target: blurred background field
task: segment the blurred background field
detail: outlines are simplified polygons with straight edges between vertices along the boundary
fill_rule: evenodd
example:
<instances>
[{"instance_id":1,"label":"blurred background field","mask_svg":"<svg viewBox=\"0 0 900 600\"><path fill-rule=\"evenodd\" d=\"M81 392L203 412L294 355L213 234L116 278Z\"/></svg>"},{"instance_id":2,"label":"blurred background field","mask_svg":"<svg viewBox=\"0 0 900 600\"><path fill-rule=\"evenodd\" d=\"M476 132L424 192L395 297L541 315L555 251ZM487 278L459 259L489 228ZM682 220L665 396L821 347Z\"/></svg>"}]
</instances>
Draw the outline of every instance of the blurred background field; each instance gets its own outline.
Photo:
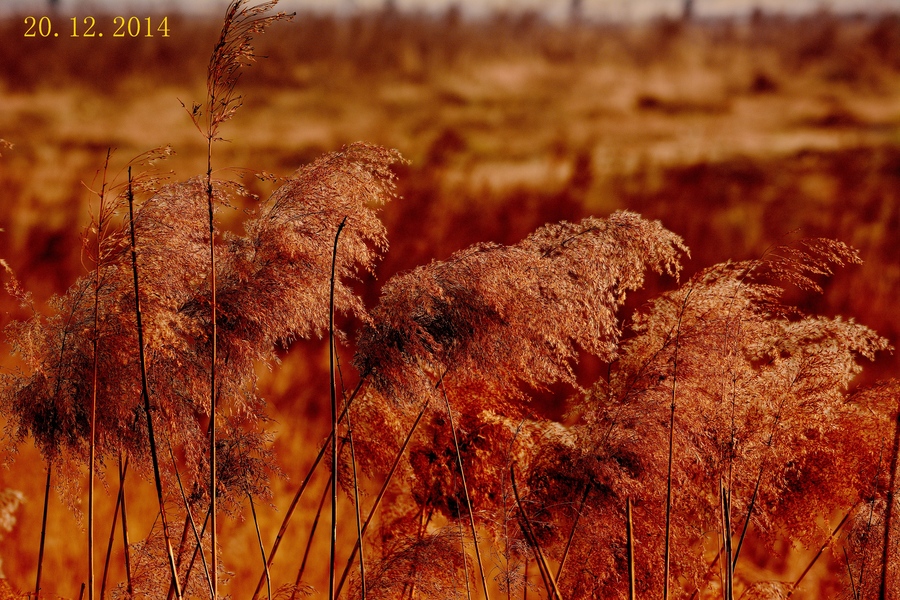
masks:
<instances>
[{"instance_id":1,"label":"blurred background field","mask_svg":"<svg viewBox=\"0 0 900 600\"><path fill-rule=\"evenodd\" d=\"M472 21L453 8L430 16L386 10L339 17L308 13L276 26L255 45L265 58L242 76L244 107L223 130L230 142L216 147L213 163L263 196L271 186L252 177L257 170L284 176L323 153L360 139L399 149L411 163L398 169L401 198L384 210L391 247L375 278L360 284L370 307L377 301L379 286L393 274L480 241L515 242L543 223L630 208L683 236L692 253L685 274L724 260L760 257L771 245L804 236L832 236L856 246L865 264L840 271L811 302L816 313L854 318L898 344L900 326L900 17L891 13L838 15L826 11L791 17L759 11L747 18L683 22L665 18L629 24L549 21L534 12L507 12ZM168 143L178 154L163 165L182 180L205 171L205 146L181 105L205 98L205 67L221 21L169 16L170 37L119 39L24 38L21 17L0 21L0 136L14 146L0 151L0 253L40 303L67 288L83 271L80 236L88 218L89 186L111 146L113 174L133 156ZM271 406L278 455L291 482L276 482L274 504L282 512L327 429L327 345L312 340L284 352L284 366L262 382ZM5 575L23 590L33 583L40 526L43 467L35 451L24 447L10 470L0 472L0 486L21 489L28 498L0 549ZM46 589L66 597L76 597L83 575L80 525L59 499L52 507L46 570L53 574ZM234 573L233 597L248 597L259 573L252 524L224 523L225 562ZM790 580L801 572L807 550L786 548L783 557L754 557L760 567ZM884 354L863 374L866 381L898 374L897 354ZM8 295L0 298L2 324L27 316ZM660 278L632 298L623 318L654 292L673 284ZM551 395L535 403L535 411L560 418L560 398ZM803 591L817 598L830 578L824 565ZM236 227L250 202L221 213L223 228ZM263 539L273 539L281 513L269 510ZM597 377L596 366L587 361L580 374L586 384ZM321 485L305 498L302 510L314 511ZM277 580L292 580L294 566L272 572ZM134 497L132 506L155 511L149 498ZM305 532L289 542L301 553Z\"/></svg>"}]
</instances>

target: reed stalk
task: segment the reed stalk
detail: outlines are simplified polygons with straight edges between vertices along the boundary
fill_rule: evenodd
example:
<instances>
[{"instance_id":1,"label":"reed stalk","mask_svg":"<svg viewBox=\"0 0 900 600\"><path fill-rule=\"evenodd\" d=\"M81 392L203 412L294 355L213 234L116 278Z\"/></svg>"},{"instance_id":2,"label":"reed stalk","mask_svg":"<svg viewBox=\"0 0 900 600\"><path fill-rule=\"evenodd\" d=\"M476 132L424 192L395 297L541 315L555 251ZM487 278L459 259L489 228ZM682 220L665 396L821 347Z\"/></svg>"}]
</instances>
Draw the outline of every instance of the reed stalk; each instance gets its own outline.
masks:
<instances>
[{"instance_id":1,"label":"reed stalk","mask_svg":"<svg viewBox=\"0 0 900 600\"><path fill-rule=\"evenodd\" d=\"M669 430L667 470L665 523L664 556L663 600L668 600L669 596L671 529L672 497L672 485L674 454L674 432L677 396L677 383L678 355L680 340L680 331L683 316L693 289L692 287L685 296L679 315L675 335L675 344L673 360L672 392L671 397Z\"/></svg>"},{"instance_id":2,"label":"reed stalk","mask_svg":"<svg viewBox=\"0 0 900 600\"><path fill-rule=\"evenodd\" d=\"M87 555L88 576L87 587L89 600L93 600L95 584L94 565L94 489L96 453L96 422L98 387L100 325L99 320L101 277L101 270L103 255L103 245L107 213L106 200L107 174L112 150L108 149L104 165L100 191L98 192L99 202L96 225L94 268L94 287L92 348L93 354L90 419L89 460L88 523L87 529L88 541Z\"/></svg>"},{"instance_id":3,"label":"reed stalk","mask_svg":"<svg viewBox=\"0 0 900 600\"><path fill-rule=\"evenodd\" d=\"M217 514L216 500L217 492L216 429L217 407L216 378L217 346L217 316L215 236L211 157L212 134L208 138L206 185L208 212L209 240L210 281L210 325L211 329L210 398L209 451L210 476L209 487L211 523L210 527L211 539L211 552L210 569L213 587L212 599L217 600L218 586Z\"/></svg>"},{"instance_id":4,"label":"reed stalk","mask_svg":"<svg viewBox=\"0 0 900 600\"><path fill-rule=\"evenodd\" d=\"M247 494L251 509L252 516L257 536L258 543L265 571L267 590L267 599L272 600L272 596L271 579L268 567L264 566L267 564L267 558L260 531L257 515L252 495L248 490Z\"/></svg>"},{"instance_id":5,"label":"reed stalk","mask_svg":"<svg viewBox=\"0 0 900 600\"><path fill-rule=\"evenodd\" d=\"M331 537L329 571L329 599L334 600L336 543L337 531L337 481L338 475L337 444L333 442L337 440L338 416L338 411L336 387L334 319L334 302L335 274L339 239L346 222L346 215L338 226L334 240L329 291L329 369L332 428L331 461L332 465L331 502Z\"/></svg>"},{"instance_id":6,"label":"reed stalk","mask_svg":"<svg viewBox=\"0 0 900 600\"><path fill-rule=\"evenodd\" d=\"M291 600L295 600L296 596L296 591L300 584L305 571L310 554L314 537L317 530L318 524L326 502L330 497L330 491L332 482L329 478L323 491L322 496L311 527L304 553L295 581L294 588L291 595Z\"/></svg>"},{"instance_id":7,"label":"reed stalk","mask_svg":"<svg viewBox=\"0 0 900 600\"><path fill-rule=\"evenodd\" d=\"M127 521L127 508L126 497L123 491L121 498L121 513L122 531L124 560L126 572L126 589L129 595L133 595L133 587L131 562ZM119 471L120 485L124 490L124 484L127 465L127 457L124 463L119 456Z\"/></svg>"},{"instance_id":8,"label":"reed stalk","mask_svg":"<svg viewBox=\"0 0 900 600\"><path fill-rule=\"evenodd\" d=\"M211 573L209 569L201 543L201 536L198 532L189 501L185 491L181 477L177 467L176 461L170 440L167 439L167 445L173 470L176 476L176 480L186 513L186 520L182 538L182 542L179 551L179 565L181 560L181 552L187 537L188 525L193 533L196 546L199 550L200 555L205 577L209 586L211 597L215 594L213 587ZM189 571L185 576L185 587L189 578Z\"/></svg>"},{"instance_id":9,"label":"reed stalk","mask_svg":"<svg viewBox=\"0 0 900 600\"><path fill-rule=\"evenodd\" d=\"M490 600L484 569L479 548L479 544L473 512L462 459L455 427L452 411L443 381L441 378L440 385L443 398L446 406L453 439L455 452L460 473L469 518L469 522L473 541L474 549L485 596L486 600Z\"/></svg>"},{"instance_id":10,"label":"reed stalk","mask_svg":"<svg viewBox=\"0 0 900 600\"><path fill-rule=\"evenodd\" d=\"M52 462L47 461L47 473L43 505L42 522L36 579L35 586L35 600L40 600L42 570L43 560L45 549L45 543L47 527L49 496L51 485Z\"/></svg>"},{"instance_id":11,"label":"reed stalk","mask_svg":"<svg viewBox=\"0 0 900 600\"><path fill-rule=\"evenodd\" d=\"M569 554L570 549L580 520L581 515L592 487L590 483L585 486L572 528L568 537L565 549L556 573L556 580L559 581L560 579Z\"/></svg>"},{"instance_id":12,"label":"reed stalk","mask_svg":"<svg viewBox=\"0 0 900 600\"><path fill-rule=\"evenodd\" d=\"M628 572L628 596L629 600L635 600L636 596L635 575L634 540L633 525L633 519L632 502L629 496L626 502L626 532Z\"/></svg>"},{"instance_id":13,"label":"reed stalk","mask_svg":"<svg viewBox=\"0 0 900 600\"><path fill-rule=\"evenodd\" d=\"M359 548L360 580L361 600L365 600L366 596L366 586L365 567L362 525L360 499L356 456L353 435L352 418L352 411L348 409L347 413L348 435L351 457L355 511Z\"/></svg>"},{"instance_id":14,"label":"reed stalk","mask_svg":"<svg viewBox=\"0 0 900 600\"><path fill-rule=\"evenodd\" d=\"M723 482L720 486L722 536L724 553L723 595L725 600L733 600L733 572L731 528L730 515L730 501L728 492Z\"/></svg>"},{"instance_id":15,"label":"reed stalk","mask_svg":"<svg viewBox=\"0 0 900 600\"><path fill-rule=\"evenodd\" d=\"M861 502L859 499L847 512L839 523L834 529L829 537L820 547L816 554L807 565L805 569L793 584L785 598L790 598L798 588L802 581L835 538Z\"/></svg>"},{"instance_id":16,"label":"reed stalk","mask_svg":"<svg viewBox=\"0 0 900 600\"><path fill-rule=\"evenodd\" d=\"M128 189L127 196L129 211L129 221L131 252L131 262L133 275L135 302L136 323L139 351L139 360L141 375L141 391L147 422L147 427L158 502L163 532L172 580L175 587L176 597L181 600L182 594L169 533L157 450L153 424L152 411L150 404L145 356L139 282L135 233L132 180L131 167L128 167Z\"/></svg>"},{"instance_id":17,"label":"reed stalk","mask_svg":"<svg viewBox=\"0 0 900 600\"><path fill-rule=\"evenodd\" d=\"M397 453L394 461L384 481L365 521L362 528L362 536L364 536L380 505L386 491L390 483L409 442L417 428L430 402L426 400L411 427L403 443ZM351 553L336 589L335 593L339 595L348 576L356 557L356 553L360 550L361 543L358 539Z\"/></svg>"},{"instance_id":18,"label":"reed stalk","mask_svg":"<svg viewBox=\"0 0 900 600\"><path fill-rule=\"evenodd\" d=\"M104 600L105 596L108 572L118 521L118 517L124 501L124 475L127 470L127 457L123 468L121 464L119 470L120 476L116 504L114 509L112 525L111 526L101 582L100 595L100 600ZM120 462L122 457L119 457Z\"/></svg>"},{"instance_id":19,"label":"reed stalk","mask_svg":"<svg viewBox=\"0 0 900 600\"><path fill-rule=\"evenodd\" d=\"M328 436L302 481L289 506L282 521L267 562L267 568L271 568L276 553L287 530L299 501L309 484L313 474L322 460L333 438L331 431ZM339 419L343 419L351 404L363 386L366 377L364 373L345 404ZM258 596L266 579L263 572L259 579L253 597Z\"/></svg>"},{"instance_id":20,"label":"reed stalk","mask_svg":"<svg viewBox=\"0 0 900 600\"><path fill-rule=\"evenodd\" d=\"M894 510L898 456L900 452L900 406L895 417L895 427L890 466L889 481L886 497L886 508L881 565L881 577L879 589L879 600L887 600L888 589L891 531Z\"/></svg>"},{"instance_id":21,"label":"reed stalk","mask_svg":"<svg viewBox=\"0 0 900 600\"><path fill-rule=\"evenodd\" d=\"M562 596L557 586L557 584L539 544L530 521L522 505L515 478L515 465L510 465L510 477L518 511L521 518L520 523L522 530L535 553L541 575L547 590L548 595L551 599L562 600Z\"/></svg>"}]
</instances>

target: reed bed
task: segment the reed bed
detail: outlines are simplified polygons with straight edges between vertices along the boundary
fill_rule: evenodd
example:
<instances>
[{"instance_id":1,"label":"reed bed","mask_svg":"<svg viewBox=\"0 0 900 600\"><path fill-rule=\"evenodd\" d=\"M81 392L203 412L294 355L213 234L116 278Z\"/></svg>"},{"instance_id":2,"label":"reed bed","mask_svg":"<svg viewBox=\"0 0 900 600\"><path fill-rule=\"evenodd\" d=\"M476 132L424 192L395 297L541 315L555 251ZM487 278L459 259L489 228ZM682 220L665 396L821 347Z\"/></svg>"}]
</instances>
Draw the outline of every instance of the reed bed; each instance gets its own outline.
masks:
<instances>
[{"instance_id":1,"label":"reed bed","mask_svg":"<svg viewBox=\"0 0 900 600\"><path fill-rule=\"evenodd\" d=\"M854 270L862 259L853 247L828 237L787 237L758 255L682 273L690 252L682 236L631 210L546 223L510 242L482 241L392 276L372 292L372 276L389 254L385 207L399 203L407 162L397 150L358 141L312 159L286 177L257 173L273 191L257 203L248 184L215 167L223 124L243 114L238 77L255 62L254 38L291 15L274 12L277 2L233 0L208 65L206 101L183 105L205 146L205 173L176 182L155 169L172 151L158 147L119 167L110 151L91 188L91 219L82 236L83 273L62 293L40 307L7 265L6 287L28 316L8 325L5 336L19 365L0 378L4 453L33 445L44 463L32 473L45 482L40 548L32 594L0 588L1 597L65 597L43 571L51 492L55 488L85 524L69 542L83 547L81 594L89 598L311 597L348 598L759 598L816 597L827 583L848 598L895 598L900 584L896 499L900 428L900 383L894 379L858 382L864 364L891 350L888 340L853 319L816 314L809 301L838 270ZM308 338L323 340L327 380L310 391L330 415L328 435L303 440L304 456L280 454L260 378L261 369L287 370L284 348ZM785 542L819 549L803 571L777 579L760 575L759 556L781 550ZM138 534L126 490L153 488L150 525ZM94 518L97 482L117 487L115 508L105 523ZM23 495L10 489L0 494L0 531L9 530ZM567 391L560 415L542 414L535 400L555 390ZM253 551L230 542L240 519L253 522ZM298 482L286 483L279 464L312 462ZM298 510L315 478L323 485L316 509ZM816 589L806 579L829 548L832 554ZM248 204L237 225L222 223L223 212ZM290 537L306 545L302 556L281 547ZM327 551L311 549L329 525ZM671 110L657 100L642 102L643 110ZM635 308L626 299L644 293L647 300ZM107 577L110 566L125 574L118 582ZM585 382L584 362L600 374ZM240 567L259 576L231 578Z\"/></svg>"}]
</instances>

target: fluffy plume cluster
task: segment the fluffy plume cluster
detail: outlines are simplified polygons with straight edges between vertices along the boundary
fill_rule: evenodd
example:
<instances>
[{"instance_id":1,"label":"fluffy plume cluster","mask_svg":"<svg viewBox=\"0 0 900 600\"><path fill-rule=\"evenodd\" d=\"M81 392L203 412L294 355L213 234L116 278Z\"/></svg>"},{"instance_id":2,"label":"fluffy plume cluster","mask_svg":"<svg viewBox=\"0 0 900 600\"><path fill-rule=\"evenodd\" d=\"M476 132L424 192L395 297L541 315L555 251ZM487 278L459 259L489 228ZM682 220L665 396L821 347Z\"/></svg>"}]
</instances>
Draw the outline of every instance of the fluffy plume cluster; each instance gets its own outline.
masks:
<instances>
[{"instance_id":1,"label":"fluffy plume cluster","mask_svg":"<svg viewBox=\"0 0 900 600\"><path fill-rule=\"evenodd\" d=\"M360 338L356 363L380 392L403 403L426 397L440 378L459 390L471 390L475 397L518 397L521 384L537 390L559 381L574 383L572 364L581 349L605 359L614 357L619 330L616 309L624 300L626 291L642 286L645 269L678 273L678 252L686 250L680 239L656 222L648 222L632 212L618 212L605 220L589 218L577 224L563 223L546 225L516 245L480 244L397 277L385 284L379 304L372 312L372 321Z\"/></svg>"},{"instance_id":2,"label":"fluffy plume cluster","mask_svg":"<svg viewBox=\"0 0 900 600\"><path fill-rule=\"evenodd\" d=\"M0 408L13 446L32 438L52 469L86 462L99 465L126 460L140 469L163 463L163 477L156 476L162 526L133 546L134 572L117 597L162 597L177 575L186 597L217 595L216 537L195 534L212 558L212 576L201 576L185 524L176 559L165 522L165 505L187 515L208 513L215 533L215 498L233 515L247 498L272 500L268 477L279 469L265 430L265 403L256 390L256 367L277 363L276 345L330 332L331 308L362 323L353 363L361 378L315 464L341 439L335 487L359 503L358 472L383 485L358 532L363 565L351 579L350 595L372 598L463 598L494 581L507 596L542 585L547 598L621 598L677 588L684 597L720 585L729 600L736 580L750 598L785 598L798 584L741 580L741 549L750 528L756 543L772 545L783 532L808 545L836 540L822 525L837 512L845 514L842 542L851 598L884 597L900 573L900 518L896 506L900 385L895 381L853 390L861 361L889 348L885 340L853 320L812 316L784 301L783 288L814 292L835 267L859 262L855 252L839 242L815 239L775 250L759 261L715 265L642 307L626 330L618 314L627 292L641 288L648 270L677 277L686 247L677 235L631 212L546 225L515 245L479 244L388 280L377 306L369 313L349 282L374 268L388 241L377 211L395 195L393 165L402 160L398 152L357 142L301 168L282 183L244 224L244 233L216 235L213 211L241 188L206 176L164 186L149 178L99 191L100 207L84 244L95 268L30 319L10 325L6 336L23 367L0 378ZM209 67L207 104L188 111L210 145L241 104L235 89L240 69L253 60L252 37L286 14L267 15L275 1L253 6L233 0ZM567 424L533 417L527 399L557 383L575 391ZM309 476L297 493L260 579L280 599L311 594L299 575L293 585L269 581L268 569ZM578 387L573 367L583 353L609 364L608 376L586 391ZM110 222L136 192L143 200L118 230ZM0 528L4 528L21 497L0 494ZM385 498L380 538L363 532ZM340 582L329 567L335 598L356 563L353 549ZM31 299L14 280L7 289L23 303ZM636 590L629 590L629 570L637 571ZM71 484L79 469L65 469Z\"/></svg>"},{"instance_id":3,"label":"fluffy plume cluster","mask_svg":"<svg viewBox=\"0 0 900 600\"><path fill-rule=\"evenodd\" d=\"M358 143L320 159L289 176L246 224L245 236L229 235L217 247L219 403L233 414L233 438L220 440L223 447L264 447L264 440L253 432L265 409L255 390L255 364L273 361L276 341L321 334L327 329L327 302L331 264L330 247L339 224L346 220L337 272L336 308L365 319L365 310L345 282L372 265L386 245L385 230L375 213L394 193L389 165L401 159L396 152ZM168 442L183 449L199 481L204 468L205 416L209 414L209 293L205 193L204 182L199 178L163 187L137 210L134 219L150 400L161 417ZM50 462L70 456L82 461L86 457L93 364L95 273L80 278L65 295L50 300L50 315L35 314L31 320L13 323L6 334L26 369L5 376L0 405L8 418L8 434L19 443L30 435ZM99 457L117 456L120 451L147 465L148 444L140 390L140 373L130 252L120 232L107 238L108 255L100 267L98 337L99 363L97 433ZM260 491L266 483L255 480L260 469L239 469L223 475L222 482L232 481L236 472L248 480L236 486ZM229 187L215 191L222 201ZM231 463L227 456L220 469Z\"/></svg>"},{"instance_id":4,"label":"fluffy plume cluster","mask_svg":"<svg viewBox=\"0 0 900 600\"><path fill-rule=\"evenodd\" d=\"M648 243L646 231L662 231L626 212L579 228L568 224L544 228L514 247L478 246L391 280L360 342L357 364L371 375L377 395L402 400L433 398L444 385L454 402L455 438L446 412L435 403L410 450L407 490L417 514L442 514L450 520L464 519L470 505L495 548L494 565L502 589L519 588L525 565L539 562L535 542L558 568L563 597L623 597L627 593L626 498L634 502L638 594L662 590L666 545L671 569L669 585L686 592L720 585L711 548L720 548L725 535L733 540L730 558L737 566L746 531L753 529L755 543L773 544L786 529L795 541L812 545L829 538L828 521L835 512L869 503L868 538L855 526L847 543L854 569L893 570L878 557L885 544L873 538L884 533L884 490L895 488L888 464L891 415L896 414L897 385L889 382L854 392L850 386L864 361L889 348L885 339L849 319L816 317L784 302L785 286L814 292L835 267L859 261L852 249L832 240L807 240L774 250L761 260L719 265L700 272L677 290L661 295L636 314L623 342L615 311L624 290L639 283L644 266L676 268L677 240L662 234ZM528 418L506 400L524 396L521 383L536 389L556 381L573 382L570 368L577 346L610 361L610 375L573 403L582 417L571 427ZM601 266L591 272L587 253L579 271L565 262L574 231L620 233L629 232L591 255ZM790 584L741 580L749 597L785 596ZM509 484L509 465L516 465L528 485L520 505L514 501ZM558 248L557 263L540 277L529 278ZM572 318L577 308L589 306L594 319ZM522 512L532 524L533 540L522 533ZM545 233L569 231L543 247ZM722 489L728 501L727 531L722 516ZM619 257L632 253L627 266L618 271ZM567 284L565 301L552 293ZM656 248L633 245L636 238ZM878 576L867 580L877 590ZM671 479L668 452L671 434Z\"/></svg>"},{"instance_id":5,"label":"fluffy plume cluster","mask_svg":"<svg viewBox=\"0 0 900 600\"><path fill-rule=\"evenodd\" d=\"M552 521L563 526L548 542L562 544L572 522L569 498L583 490L590 490L573 547L579 571L561 581L570 594L610 597L622 592L623 530L610 516L623 523L626 497L635 502L636 563L649 566L639 570L638 589L646 592L662 589L663 541L669 537L673 580L687 583L687 590L706 586L707 563L697 558L723 528L719 490L723 484L730 500L731 531L736 548L747 526L769 543L785 527L797 542L821 541L825 533L820 527L837 509L853 503L875 476L869 445L872 403L861 404L848 394L848 385L860 368L858 361L888 347L886 341L867 328L851 321L810 316L781 302L781 290L773 279L810 288L816 284L810 275L829 273L831 265L854 259L845 245L819 240L800 250L782 249L764 261L721 265L701 272L676 291L664 294L637 316L608 382L600 382L582 403L583 422L575 426L576 444L549 443L539 453L543 458L532 472L531 486L543 506L565 506ZM671 529L666 529L669 434L673 435ZM596 539L612 539L617 543L597 546Z\"/></svg>"}]
</instances>

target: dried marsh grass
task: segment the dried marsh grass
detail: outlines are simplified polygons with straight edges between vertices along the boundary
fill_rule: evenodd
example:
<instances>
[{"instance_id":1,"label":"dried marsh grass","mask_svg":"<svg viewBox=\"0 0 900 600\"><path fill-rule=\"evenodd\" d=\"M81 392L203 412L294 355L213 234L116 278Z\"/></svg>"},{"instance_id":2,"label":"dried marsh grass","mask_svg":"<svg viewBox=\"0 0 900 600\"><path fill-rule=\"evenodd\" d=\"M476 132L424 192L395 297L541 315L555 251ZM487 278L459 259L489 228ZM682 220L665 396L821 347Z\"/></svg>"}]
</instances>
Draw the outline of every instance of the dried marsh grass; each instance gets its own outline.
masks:
<instances>
[{"instance_id":1,"label":"dried marsh grass","mask_svg":"<svg viewBox=\"0 0 900 600\"><path fill-rule=\"evenodd\" d=\"M802 588L803 571L789 583L759 580L748 566L746 544L770 550L781 541L841 549L844 562L827 564L852 598L893 597L898 569L895 493L900 436L897 380L854 388L864 361L890 349L887 340L852 319L816 316L790 298L820 292L822 279L860 262L856 252L838 240L812 239L772 249L757 260L725 263L706 268L645 304L628 321L620 313L627 294L642 289L648 271L677 279L689 250L680 236L633 212L546 224L514 244L480 243L388 279L374 308L364 302L361 283L389 249L380 209L395 199L399 152L364 143L347 144L275 182L275 190L244 219L242 232L220 230L215 212L245 189L213 177L212 144L241 104L236 75L254 58L250 40L280 15L269 15L275 1L253 6L234 1L210 63L207 102L188 111L208 143L206 174L173 184L146 175L104 182L85 246L91 268L64 293L37 308L10 273L7 289L33 312L6 328L7 339L22 367L1 374L0 401L7 450L33 441L46 463L47 493L53 482L73 498L83 494L85 467L126 487L125 464L157 486L159 518L144 539L125 541L126 580L99 590L118 598L201 597L249 593L253 582L228 580L232 563L252 560L261 574L253 597L288 598L311 595L327 575L330 597L406 598L482 597L619 598L670 593L679 597L787 597ZM259 517L285 500L272 494L283 464L308 458L276 454L268 408L258 386L258 367L279 368L279 348L301 339L328 336L333 427L289 509L274 543ZM301 561L275 553L283 537L299 535L289 519L326 452L332 472L315 517L303 515L314 530L331 495L331 560L314 560L290 581L278 568ZM538 417L529 400L554 385L571 391L566 422ZM249 517L261 552L234 554L225 543L232 521ZM574 369L587 354L609 366L606 376L584 390ZM6 528L22 496L6 491L0 498L0 527ZM352 354L354 391L345 390L337 344ZM114 512L128 540L124 501ZM37 575L35 596L51 593ZM97 587L89 566L90 596Z\"/></svg>"}]
</instances>

